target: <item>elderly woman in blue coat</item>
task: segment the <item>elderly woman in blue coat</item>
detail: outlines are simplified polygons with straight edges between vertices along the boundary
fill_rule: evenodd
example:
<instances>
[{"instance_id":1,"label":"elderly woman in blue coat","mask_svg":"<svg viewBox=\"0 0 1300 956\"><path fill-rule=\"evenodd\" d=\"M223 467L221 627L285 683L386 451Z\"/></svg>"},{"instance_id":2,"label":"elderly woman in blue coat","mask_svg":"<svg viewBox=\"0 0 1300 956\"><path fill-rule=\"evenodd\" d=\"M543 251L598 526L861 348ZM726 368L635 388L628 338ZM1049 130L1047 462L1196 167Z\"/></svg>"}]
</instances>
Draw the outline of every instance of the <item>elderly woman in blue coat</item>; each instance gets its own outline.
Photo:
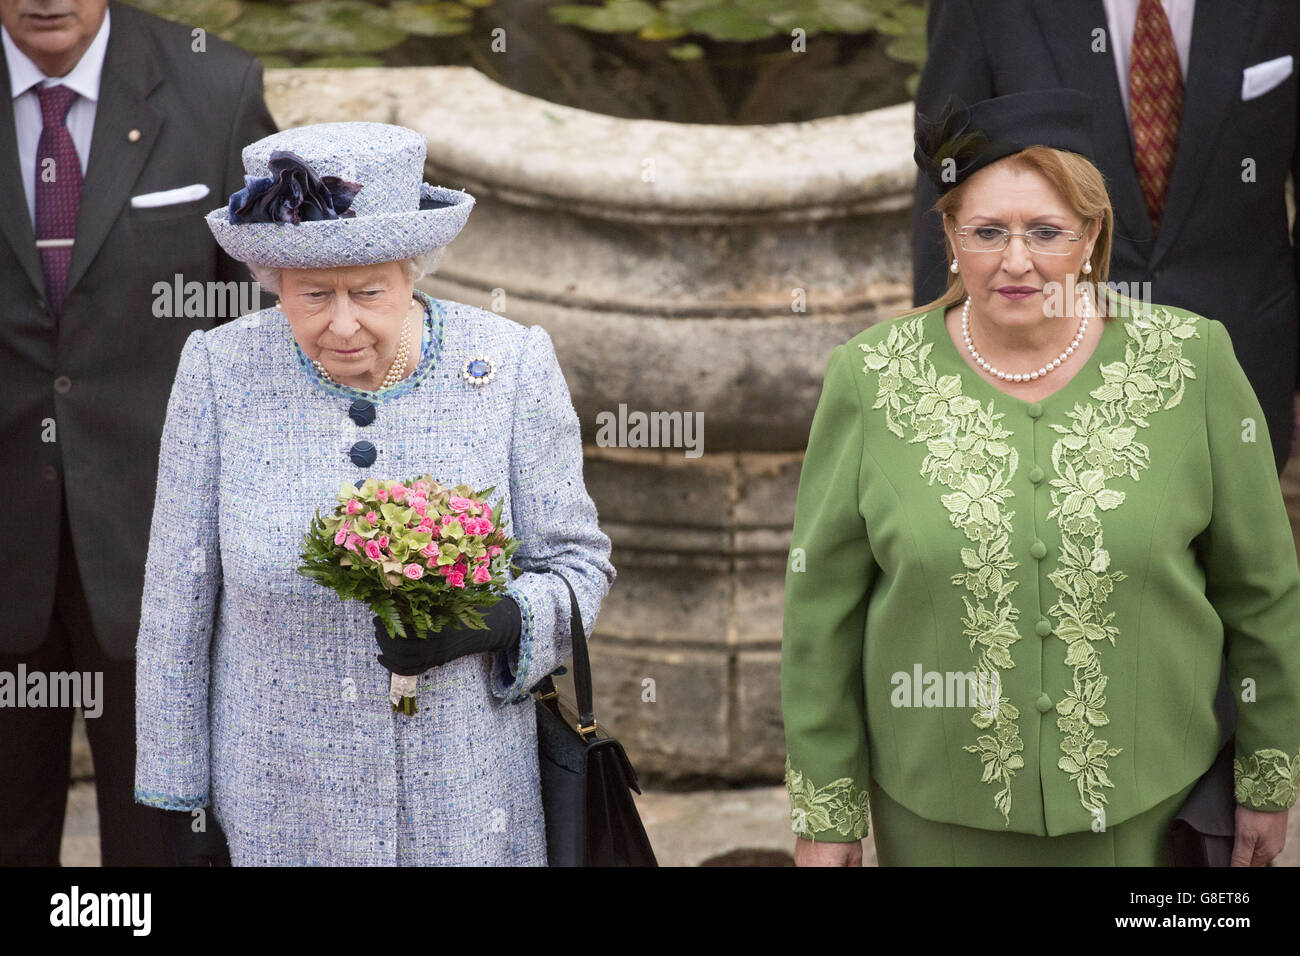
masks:
<instances>
[{"instance_id":1,"label":"elderly woman in blue coat","mask_svg":"<svg viewBox=\"0 0 1300 956\"><path fill-rule=\"evenodd\" d=\"M189 337L181 356L162 441L138 645L136 801L165 810L176 862L220 862L239 864L544 865L547 858L530 690L570 653L568 578L585 621L592 623L616 575L583 478L579 424L548 333L471 306L428 297L413 284L462 227L475 200L466 193L422 184L425 140L409 129L372 123L338 123L286 130L244 148L248 186L206 217L217 241L279 295L277 307ZM522 571L486 617L487 630L446 630L425 640L389 639L377 661L372 611L297 573L303 536L317 510L330 511L342 483L425 474L447 485L495 486ZM418 676L419 713L409 718L389 706L390 670Z\"/></svg>"}]
</instances>

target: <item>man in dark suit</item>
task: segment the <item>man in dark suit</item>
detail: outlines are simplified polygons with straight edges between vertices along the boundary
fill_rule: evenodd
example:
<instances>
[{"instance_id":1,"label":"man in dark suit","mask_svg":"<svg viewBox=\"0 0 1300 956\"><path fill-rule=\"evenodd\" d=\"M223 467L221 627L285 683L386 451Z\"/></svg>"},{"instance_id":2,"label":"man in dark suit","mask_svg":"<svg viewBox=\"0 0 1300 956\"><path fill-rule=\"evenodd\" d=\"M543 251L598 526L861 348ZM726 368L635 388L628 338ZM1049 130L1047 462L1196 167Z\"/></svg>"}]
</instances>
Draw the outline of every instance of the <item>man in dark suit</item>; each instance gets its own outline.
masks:
<instances>
[{"instance_id":1,"label":"man in dark suit","mask_svg":"<svg viewBox=\"0 0 1300 956\"><path fill-rule=\"evenodd\" d=\"M230 44L109 0L0 0L5 45L0 56L0 193L7 198L0 216L0 377L7 400L0 404L0 480L12 525L0 561L4 605L0 647L0 864L57 864L68 784L72 706L82 704L94 763L104 865L159 863L163 853L156 813L134 803L134 654L162 423L181 347L190 332L234 317L253 290L246 270L220 252L201 217L243 185L241 147L276 130L263 99L261 64ZM176 289L210 291L189 300L204 307L176 308ZM175 489L203 509L203 489Z\"/></svg>"},{"instance_id":2,"label":"man in dark suit","mask_svg":"<svg viewBox=\"0 0 1300 956\"><path fill-rule=\"evenodd\" d=\"M1110 279L1127 293L1153 302L1183 307L1221 321L1231 333L1235 351L1263 406L1279 472L1288 462L1300 393L1300 361L1297 281L1300 259L1288 233L1284 188L1289 171L1300 174L1300 153L1297 149L1297 68L1300 57L1300 24L1294 0L977 0L931 0L928 25L929 56L916 96L917 113L936 117L951 94L969 103L1023 90L1069 87L1088 93L1096 103L1093 137L1098 165L1107 180L1116 220ZM1171 130L1177 141L1166 183L1152 195L1152 177L1137 167L1148 151L1136 148L1128 86L1135 28L1141 38L1135 65L1152 56L1158 29L1169 31L1182 63L1172 65L1182 75L1181 106ZM932 183L918 175L914 211L914 297L916 305L935 299L945 289L948 266Z\"/></svg>"}]
</instances>

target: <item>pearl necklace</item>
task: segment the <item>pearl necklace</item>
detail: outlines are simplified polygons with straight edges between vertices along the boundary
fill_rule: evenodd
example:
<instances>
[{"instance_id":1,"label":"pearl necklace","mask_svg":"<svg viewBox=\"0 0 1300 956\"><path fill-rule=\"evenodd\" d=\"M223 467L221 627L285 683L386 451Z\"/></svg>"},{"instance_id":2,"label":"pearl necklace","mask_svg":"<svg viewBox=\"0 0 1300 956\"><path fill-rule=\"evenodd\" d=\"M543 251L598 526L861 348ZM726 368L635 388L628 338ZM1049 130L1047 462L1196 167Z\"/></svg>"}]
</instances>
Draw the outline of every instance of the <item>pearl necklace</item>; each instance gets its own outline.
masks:
<instances>
[{"instance_id":1,"label":"pearl necklace","mask_svg":"<svg viewBox=\"0 0 1300 956\"><path fill-rule=\"evenodd\" d=\"M1000 379L1008 381L1021 382L1033 381L1046 375L1061 365L1074 351L1083 340L1091 313L1090 298L1085 294L1083 298L1082 318L1078 331L1072 343L1055 359L1035 371L1028 373L1009 373L996 369L981 357L973 345L969 334L968 323L971 298L967 296L962 311L962 334L969 350L978 365Z\"/></svg>"},{"instance_id":2,"label":"pearl necklace","mask_svg":"<svg viewBox=\"0 0 1300 956\"><path fill-rule=\"evenodd\" d=\"M404 378L409 355L410 326L404 315L403 322L403 327L397 353L380 386L374 391L380 391L392 387ZM318 373L327 381L336 384L340 384L329 375L322 363L316 360L311 360ZM419 305L418 300L414 300L413 305Z\"/></svg>"}]
</instances>

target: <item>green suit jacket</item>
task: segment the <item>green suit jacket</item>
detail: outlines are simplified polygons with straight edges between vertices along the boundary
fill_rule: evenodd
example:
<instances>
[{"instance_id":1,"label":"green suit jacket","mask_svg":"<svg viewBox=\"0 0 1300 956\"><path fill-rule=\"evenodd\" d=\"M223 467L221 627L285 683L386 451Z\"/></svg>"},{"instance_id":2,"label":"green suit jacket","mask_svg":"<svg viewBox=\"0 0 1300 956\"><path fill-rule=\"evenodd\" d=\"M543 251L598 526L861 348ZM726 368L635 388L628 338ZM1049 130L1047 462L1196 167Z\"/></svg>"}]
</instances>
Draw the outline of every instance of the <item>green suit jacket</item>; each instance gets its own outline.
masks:
<instances>
[{"instance_id":1,"label":"green suit jacket","mask_svg":"<svg viewBox=\"0 0 1300 956\"><path fill-rule=\"evenodd\" d=\"M1236 800L1249 808L1281 811L1295 803L1300 775L1300 574L1263 414L1223 324L1183 310L1116 299L1130 311L1109 321L1089 361L1059 391L1035 403L1009 396L973 372L949 337L941 309L874 325L832 352L811 430L798 493L783 620L782 693L793 829L807 839L856 840L868 832L868 778L923 818L978 828L1056 835L1119 824L1180 790L1210 768L1221 742L1213 705L1225 648L1230 686L1237 698Z\"/></svg>"}]
</instances>

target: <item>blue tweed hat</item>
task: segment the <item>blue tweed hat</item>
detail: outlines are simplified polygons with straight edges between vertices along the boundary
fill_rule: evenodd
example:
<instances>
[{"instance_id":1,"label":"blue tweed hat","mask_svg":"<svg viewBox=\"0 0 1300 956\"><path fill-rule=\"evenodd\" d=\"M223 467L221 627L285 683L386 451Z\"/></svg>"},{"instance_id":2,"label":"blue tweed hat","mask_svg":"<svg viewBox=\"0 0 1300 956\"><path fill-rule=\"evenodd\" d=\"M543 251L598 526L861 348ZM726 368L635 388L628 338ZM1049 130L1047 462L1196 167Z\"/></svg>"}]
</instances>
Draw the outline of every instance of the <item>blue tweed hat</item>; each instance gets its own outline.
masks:
<instances>
[{"instance_id":1,"label":"blue tweed hat","mask_svg":"<svg viewBox=\"0 0 1300 956\"><path fill-rule=\"evenodd\" d=\"M476 199L462 190L431 186L423 181L427 144L419 133L401 126L364 122L343 122L305 126L281 131L246 146L242 152L247 186L230 197L229 205L210 211L205 220L219 245L236 260L277 268L322 268L370 264L400 260L449 244L463 227Z\"/></svg>"}]
</instances>

